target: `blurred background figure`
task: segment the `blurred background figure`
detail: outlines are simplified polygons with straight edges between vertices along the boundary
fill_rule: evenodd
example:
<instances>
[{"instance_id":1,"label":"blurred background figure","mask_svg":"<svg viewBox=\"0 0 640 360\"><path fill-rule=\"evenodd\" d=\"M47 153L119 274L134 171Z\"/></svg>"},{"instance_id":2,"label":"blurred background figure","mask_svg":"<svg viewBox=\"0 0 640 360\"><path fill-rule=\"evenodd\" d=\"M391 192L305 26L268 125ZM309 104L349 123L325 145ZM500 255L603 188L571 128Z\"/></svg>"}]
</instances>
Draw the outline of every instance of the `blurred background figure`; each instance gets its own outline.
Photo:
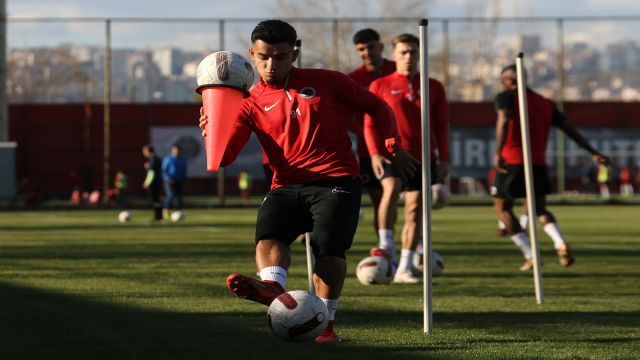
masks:
<instances>
[{"instance_id":1,"label":"blurred background figure","mask_svg":"<svg viewBox=\"0 0 640 360\"><path fill-rule=\"evenodd\" d=\"M161 194L162 188L161 175L162 171L160 158L155 153L153 147L147 144L142 147L142 152L145 159L144 166L146 174L143 184L143 188L147 191L152 200L152 205L154 212L154 216L152 220L157 221L162 219L162 209Z\"/></svg>"},{"instance_id":2,"label":"blurred background figure","mask_svg":"<svg viewBox=\"0 0 640 360\"><path fill-rule=\"evenodd\" d=\"M610 198L609 183L611 179L612 169L610 165L600 164L598 166L597 179L601 196L604 200Z\"/></svg>"},{"instance_id":3,"label":"blurred background figure","mask_svg":"<svg viewBox=\"0 0 640 360\"><path fill-rule=\"evenodd\" d=\"M90 192L89 192L87 197L86 198L86 205L93 207L98 205L100 201L101 197L101 193L96 186L94 189Z\"/></svg>"},{"instance_id":4,"label":"blurred background figure","mask_svg":"<svg viewBox=\"0 0 640 360\"><path fill-rule=\"evenodd\" d=\"M591 159L583 160L580 170L580 174L581 192L586 193L593 193L595 184L596 176L595 177L597 167L596 167Z\"/></svg>"},{"instance_id":5,"label":"blurred background figure","mask_svg":"<svg viewBox=\"0 0 640 360\"><path fill-rule=\"evenodd\" d=\"M114 188L110 188L107 193L107 196L109 200L109 204L114 204L117 206L124 206L126 202L126 193L128 186L128 180L126 174L122 170L118 170L114 178Z\"/></svg>"},{"instance_id":6,"label":"blurred background figure","mask_svg":"<svg viewBox=\"0 0 640 360\"><path fill-rule=\"evenodd\" d=\"M68 177L68 181L70 188L71 192L70 197L70 204L77 206L81 205L82 193L82 185L83 181L81 177L75 169L69 171Z\"/></svg>"},{"instance_id":7,"label":"blurred background figure","mask_svg":"<svg viewBox=\"0 0 640 360\"><path fill-rule=\"evenodd\" d=\"M164 158L162 164L162 177L164 181L165 191L165 198L163 206L163 218L167 221L170 217L170 210L173 204L173 200L175 199L175 204L174 209L181 212L183 204L183 184L186 179L187 173L187 160L181 153L181 148L174 144L171 149L171 153Z\"/></svg>"},{"instance_id":8,"label":"blurred background figure","mask_svg":"<svg viewBox=\"0 0 640 360\"><path fill-rule=\"evenodd\" d=\"M624 196L632 196L634 193L632 182L632 176L631 171L628 166L623 166L620 171L619 179L620 183L620 194Z\"/></svg>"},{"instance_id":9,"label":"blurred background figure","mask_svg":"<svg viewBox=\"0 0 640 360\"><path fill-rule=\"evenodd\" d=\"M238 187L240 191L240 194L242 198L245 202L249 199L252 182L252 178L250 174L245 170L244 170L239 173L238 178Z\"/></svg>"}]
</instances>

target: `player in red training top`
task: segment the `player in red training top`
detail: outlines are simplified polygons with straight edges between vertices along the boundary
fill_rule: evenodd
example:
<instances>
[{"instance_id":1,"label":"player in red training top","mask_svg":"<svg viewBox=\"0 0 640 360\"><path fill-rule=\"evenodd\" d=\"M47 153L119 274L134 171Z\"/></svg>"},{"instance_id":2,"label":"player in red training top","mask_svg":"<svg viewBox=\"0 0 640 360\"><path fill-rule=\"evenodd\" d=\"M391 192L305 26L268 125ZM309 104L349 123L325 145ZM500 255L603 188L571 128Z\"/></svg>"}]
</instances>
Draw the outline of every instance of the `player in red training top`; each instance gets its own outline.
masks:
<instances>
[{"instance_id":1,"label":"player in red training top","mask_svg":"<svg viewBox=\"0 0 640 360\"><path fill-rule=\"evenodd\" d=\"M363 113L358 113L355 118L355 122L350 128L357 136L359 162L363 186L367 191L371 199L374 214L373 225L377 234L380 248L393 255L391 259L396 264L394 245L394 229L397 218L397 202L400 183L394 175L391 166L385 166L385 173L378 179L374 174L368 149L365 145L363 129ZM353 40L356 51L362 60L362 65L350 73L349 76L364 87L368 87L373 80L394 73L396 68L395 63L384 58L382 54L384 46L380 41L380 35L374 29L366 28L354 33Z\"/></svg>"},{"instance_id":2,"label":"player in red training top","mask_svg":"<svg viewBox=\"0 0 640 360\"><path fill-rule=\"evenodd\" d=\"M253 132L257 135L274 172L272 189L265 197L258 211L256 230L256 261L261 281L237 274L227 277L227 286L236 296L269 305L285 289L287 273L291 260L288 247L300 233L312 232L312 246L316 261L314 272L314 283L318 296L326 303L329 310L329 324L315 342L340 342L333 329L333 321L346 273L345 253L351 246L358 222L361 194L358 165L347 134L346 125L349 115L344 112L345 107L368 113L381 126L365 125L365 131L373 132L377 129L388 129L387 133L367 135L381 138L394 137L393 114L386 103L342 73L317 69L296 69L292 65L298 55L293 46L297 37L295 29L287 23L279 20L266 20L258 24L252 33L249 55L256 65L260 80L243 102L224 156L221 167L233 161ZM407 176L413 175L417 162L408 152L398 152L392 158L397 171ZM371 148L374 171L381 173L386 154L381 154ZM201 109L200 125L203 129L207 121Z\"/></svg>"},{"instance_id":3,"label":"player in red training top","mask_svg":"<svg viewBox=\"0 0 640 360\"><path fill-rule=\"evenodd\" d=\"M494 207L500 219L504 222L512 240L522 251L525 261L519 270L526 271L533 267L530 241L513 213L514 199L526 197L522 142L518 106L516 65L511 65L503 69L500 80L503 90L496 98L497 121L496 128L496 151L494 155L494 166L497 172L490 192L494 197ZM584 149L589 152L597 163L609 164L608 158L592 147L588 142L569 122L553 103L527 87L527 94L534 187L537 216L544 230L552 238L560 263L566 267L571 266L575 260L569 245L564 239L554 216L546 207L546 196L551 190L545 159L545 154L551 126L557 127Z\"/></svg>"},{"instance_id":4,"label":"player in red training top","mask_svg":"<svg viewBox=\"0 0 640 360\"><path fill-rule=\"evenodd\" d=\"M419 38L410 34L402 34L392 39L393 55L397 68L395 73L374 81L370 86L370 91L379 96L387 102L394 112L401 141L401 146L419 160L422 161L421 147L422 139L421 120L420 79L418 66L419 56ZM402 233L402 247L400 259L394 279L395 283L416 283L422 281L416 274L419 270L413 268L413 258L421 233L421 217L422 175L420 171L404 183L405 197L405 222ZM431 155L432 183L441 182L449 173L448 110L447 100L443 85L435 79L429 79Z\"/></svg>"}]
</instances>

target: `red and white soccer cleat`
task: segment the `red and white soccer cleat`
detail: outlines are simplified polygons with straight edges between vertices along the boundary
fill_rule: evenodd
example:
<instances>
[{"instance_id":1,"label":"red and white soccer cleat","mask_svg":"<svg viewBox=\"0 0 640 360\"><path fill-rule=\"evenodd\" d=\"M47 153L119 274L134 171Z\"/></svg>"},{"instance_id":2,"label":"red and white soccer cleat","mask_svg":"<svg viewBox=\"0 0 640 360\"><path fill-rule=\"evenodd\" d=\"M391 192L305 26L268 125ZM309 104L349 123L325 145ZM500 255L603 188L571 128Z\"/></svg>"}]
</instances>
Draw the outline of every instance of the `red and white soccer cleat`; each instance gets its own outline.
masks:
<instances>
[{"instance_id":1,"label":"red and white soccer cleat","mask_svg":"<svg viewBox=\"0 0 640 360\"><path fill-rule=\"evenodd\" d=\"M257 302L269 306L274 299L286 291L275 281L264 281L258 280L239 274L230 274L226 281L227 286L233 294L241 298Z\"/></svg>"},{"instance_id":2,"label":"red and white soccer cleat","mask_svg":"<svg viewBox=\"0 0 640 360\"><path fill-rule=\"evenodd\" d=\"M315 338L315 343L339 343L341 342L341 338L336 334L333 328L333 323L335 322L331 319L328 323L327 327L322 331L322 333Z\"/></svg>"}]
</instances>

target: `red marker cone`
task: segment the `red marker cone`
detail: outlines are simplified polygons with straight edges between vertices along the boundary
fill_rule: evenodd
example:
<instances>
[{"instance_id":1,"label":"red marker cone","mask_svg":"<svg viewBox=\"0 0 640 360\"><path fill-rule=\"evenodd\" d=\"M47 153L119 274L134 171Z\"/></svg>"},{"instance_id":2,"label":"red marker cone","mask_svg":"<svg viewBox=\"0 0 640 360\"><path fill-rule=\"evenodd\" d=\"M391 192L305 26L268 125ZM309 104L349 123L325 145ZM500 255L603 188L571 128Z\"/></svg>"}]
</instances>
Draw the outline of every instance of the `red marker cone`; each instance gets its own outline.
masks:
<instances>
[{"instance_id":1,"label":"red marker cone","mask_svg":"<svg viewBox=\"0 0 640 360\"><path fill-rule=\"evenodd\" d=\"M212 172L217 171L219 167L233 129L233 125L238 115L241 103L245 93L239 89L223 86L203 86L197 90L202 94L202 99L204 112L207 117L205 144L206 155L207 159L207 171Z\"/></svg>"}]
</instances>

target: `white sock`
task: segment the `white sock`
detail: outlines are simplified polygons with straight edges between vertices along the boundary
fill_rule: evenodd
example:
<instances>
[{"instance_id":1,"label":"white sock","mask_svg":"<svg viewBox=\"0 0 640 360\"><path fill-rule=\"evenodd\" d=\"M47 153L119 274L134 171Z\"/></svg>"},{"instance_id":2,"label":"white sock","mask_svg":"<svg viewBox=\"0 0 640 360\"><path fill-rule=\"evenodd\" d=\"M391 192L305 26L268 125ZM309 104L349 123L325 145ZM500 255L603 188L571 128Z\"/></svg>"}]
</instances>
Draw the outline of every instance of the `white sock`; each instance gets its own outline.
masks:
<instances>
[{"instance_id":1,"label":"white sock","mask_svg":"<svg viewBox=\"0 0 640 360\"><path fill-rule=\"evenodd\" d=\"M530 241L529 239L524 232L521 232L511 236L512 241L519 247L522 252L523 255L526 260L532 259L532 251L530 245Z\"/></svg>"},{"instance_id":2,"label":"white sock","mask_svg":"<svg viewBox=\"0 0 640 360\"><path fill-rule=\"evenodd\" d=\"M286 286L287 270L282 267L278 266L270 266L263 268L260 272L260 276L261 280L274 281L281 285L284 290Z\"/></svg>"},{"instance_id":3,"label":"white sock","mask_svg":"<svg viewBox=\"0 0 640 360\"><path fill-rule=\"evenodd\" d=\"M395 262L397 261L397 257L395 251L393 236L394 234L393 230L389 229L378 229L379 243L379 247L384 250L388 253L390 253L392 261Z\"/></svg>"},{"instance_id":4,"label":"white sock","mask_svg":"<svg viewBox=\"0 0 640 360\"><path fill-rule=\"evenodd\" d=\"M394 234L394 231L390 229L379 229L378 231L379 243L379 247L383 249L395 248L394 247L394 242L393 238Z\"/></svg>"},{"instance_id":5,"label":"white sock","mask_svg":"<svg viewBox=\"0 0 640 360\"><path fill-rule=\"evenodd\" d=\"M329 321L333 321L335 317L335 312L336 312L339 301L339 299L329 299L319 298L326 304L328 311L328 319Z\"/></svg>"},{"instance_id":6,"label":"white sock","mask_svg":"<svg viewBox=\"0 0 640 360\"><path fill-rule=\"evenodd\" d=\"M408 249L402 249L399 263L397 271L405 270L409 270L412 263L412 260L415 253L416 252Z\"/></svg>"},{"instance_id":7,"label":"white sock","mask_svg":"<svg viewBox=\"0 0 640 360\"><path fill-rule=\"evenodd\" d=\"M499 230L503 230L506 229L506 226L503 221L499 220L498 221L498 226Z\"/></svg>"},{"instance_id":8,"label":"white sock","mask_svg":"<svg viewBox=\"0 0 640 360\"><path fill-rule=\"evenodd\" d=\"M550 236L553 241L554 245L554 248L557 250L562 247L565 243L563 236L557 224L555 223L547 223L547 224L543 226L543 230Z\"/></svg>"},{"instance_id":9,"label":"white sock","mask_svg":"<svg viewBox=\"0 0 640 360\"><path fill-rule=\"evenodd\" d=\"M523 230L527 229L528 223L528 215L526 214L522 214L519 219L519 223L520 225Z\"/></svg>"}]
</instances>

